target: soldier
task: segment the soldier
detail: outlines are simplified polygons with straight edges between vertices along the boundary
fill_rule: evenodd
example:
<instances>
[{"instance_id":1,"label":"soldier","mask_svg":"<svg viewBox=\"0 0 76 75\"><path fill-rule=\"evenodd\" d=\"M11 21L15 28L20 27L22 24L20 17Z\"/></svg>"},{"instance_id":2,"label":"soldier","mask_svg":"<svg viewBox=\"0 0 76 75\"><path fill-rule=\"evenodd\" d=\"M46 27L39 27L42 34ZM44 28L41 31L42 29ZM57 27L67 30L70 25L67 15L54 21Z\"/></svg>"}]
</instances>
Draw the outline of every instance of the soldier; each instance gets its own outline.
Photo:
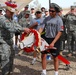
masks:
<instances>
[{"instance_id":1,"label":"soldier","mask_svg":"<svg viewBox=\"0 0 76 75\"><path fill-rule=\"evenodd\" d=\"M19 20L19 24L23 27L29 27L30 23L30 11L27 10L25 13L25 15Z\"/></svg>"},{"instance_id":2,"label":"soldier","mask_svg":"<svg viewBox=\"0 0 76 75\"><path fill-rule=\"evenodd\" d=\"M26 12L25 13L24 16L21 19L19 19L19 24L21 25L21 27L25 28L25 27L29 27L29 24L30 24L30 11L29 10L26 10ZM15 33L15 45L14 46L15 49L18 49L18 45L17 44L18 43L18 35L20 35L20 33ZM19 53L21 53L19 52ZM20 54L19 55L20 55Z\"/></svg>"},{"instance_id":3,"label":"soldier","mask_svg":"<svg viewBox=\"0 0 76 75\"><path fill-rule=\"evenodd\" d=\"M19 23L23 29L24 28L26 27L29 28L30 22L30 11L27 10L25 13L24 17L22 17L19 21ZM22 50L18 53L19 57L24 51ZM17 37L17 39L18 39L18 38Z\"/></svg>"},{"instance_id":4,"label":"soldier","mask_svg":"<svg viewBox=\"0 0 76 75\"><path fill-rule=\"evenodd\" d=\"M0 61L2 71L2 75L11 75L9 74L13 72L13 62L15 53L13 49L13 41L12 37L13 39L13 34L16 32L20 32L24 31L28 33L30 30L27 28L22 28L18 23L13 21L12 18L15 10L12 5L10 6L8 5L4 8L6 8L6 13L3 17L3 15L0 16L0 57L1 63Z\"/></svg>"},{"instance_id":5,"label":"soldier","mask_svg":"<svg viewBox=\"0 0 76 75\"><path fill-rule=\"evenodd\" d=\"M66 18L65 22L66 21L65 23L67 28L67 40L68 48L69 52L67 56L72 56L73 54L74 49L75 50L76 37L75 33L76 35L76 16L74 11L75 7L73 6L71 6L71 9L69 13L65 15L65 20Z\"/></svg>"},{"instance_id":6,"label":"soldier","mask_svg":"<svg viewBox=\"0 0 76 75\"><path fill-rule=\"evenodd\" d=\"M65 43L66 37L65 39L66 35L66 30L65 32L66 29L64 19L64 15L62 14L62 10L63 11L61 7L60 6L58 14L61 18L62 19L64 24L63 23L64 27L64 30L60 39L61 41L61 42L60 46L61 44L60 48L61 52L60 53L62 56L62 52L65 48Z\"/></svg>"},{"instance_id":7,"label":"soldier","mask_svg":"<svg viewBox=\"0 0 76 75\"><path fill-rule=\"evenodd\" d=\"M28 9L28 5L27 5L23 8L25 9L21 12L20 13L18 16L18 19L21 19L24 15L25 13Z\"/></svg>"}]
</instances>

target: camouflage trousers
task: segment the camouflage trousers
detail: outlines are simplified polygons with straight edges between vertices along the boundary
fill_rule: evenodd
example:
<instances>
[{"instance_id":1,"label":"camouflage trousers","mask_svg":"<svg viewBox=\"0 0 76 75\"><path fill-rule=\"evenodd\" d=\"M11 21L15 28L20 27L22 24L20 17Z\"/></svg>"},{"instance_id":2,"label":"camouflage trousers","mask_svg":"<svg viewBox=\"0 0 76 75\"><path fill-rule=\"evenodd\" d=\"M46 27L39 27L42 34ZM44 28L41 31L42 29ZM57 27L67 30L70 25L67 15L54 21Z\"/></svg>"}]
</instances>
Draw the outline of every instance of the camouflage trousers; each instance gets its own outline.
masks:
<instances>
[{"instance_id":1,"label":"camouflage trousers","mask_svg":"<svg viewBox=\"0 0 76 75\"><path fill-rule=\"evenodd\" d=\"M72 33L67 34L67 41L69 53L73 53L74 50L75 52L76 48L76 33L74 32L70 32Z\"/></svg>"},{"instance_id":2,"label":"camouflage trousers","mask_svg":"<svg viewBox=\"0 0 76 75\"><path fill-rule=\"evenodd\" d=\"M62 40L61 38L60 43L60 49L62 52L65 48L65 40Z\"/></svg>"},{"instance_id":3,"label":"camouflage trousers","mask_svg":"<svg viewBox=\"0 0 76 75\"><path fill-rule=\"evenodd\" d=\"M62 52L65 48L65 43L67 36L65 32L64 31L60 39L60 49Z\"/></svg>"},{"instance_id":4,"label":"camouflage trousers","mask_svg":"<svg viewBox=\"0 0 76 75\"><path fill-rule=\"evenodd\" d=\"M6 75L11 74L9 73L13 71L13 62L15 53L14 52L13 47L8 45L9 44L1 44L3 45L2 50L4 50L4 52L5 52L7 57L4 59L1 58L1 62L2 64L1 65L2 75ZM9 50L10 50L10 51L9 52Z\"/></svg>"}]
</instances>

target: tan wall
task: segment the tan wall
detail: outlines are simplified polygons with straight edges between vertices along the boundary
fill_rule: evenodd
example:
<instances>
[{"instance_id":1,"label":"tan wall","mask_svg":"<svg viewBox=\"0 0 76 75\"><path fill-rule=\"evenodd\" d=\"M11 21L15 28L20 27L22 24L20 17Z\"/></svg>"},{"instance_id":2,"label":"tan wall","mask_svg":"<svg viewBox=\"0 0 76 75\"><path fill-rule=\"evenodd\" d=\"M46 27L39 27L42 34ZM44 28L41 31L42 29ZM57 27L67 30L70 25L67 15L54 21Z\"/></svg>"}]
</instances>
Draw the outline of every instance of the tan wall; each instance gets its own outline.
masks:
<instances>
[{"instance_id":1,"label":"tan wall","mask_svg":"<svg viewBox=\"0 0 76 75\"><path fill-rule=\"evenodd\" d=\"M70 11L70 8L63 8L63 13L64 15Z\"/></svg>"}]
</instances>

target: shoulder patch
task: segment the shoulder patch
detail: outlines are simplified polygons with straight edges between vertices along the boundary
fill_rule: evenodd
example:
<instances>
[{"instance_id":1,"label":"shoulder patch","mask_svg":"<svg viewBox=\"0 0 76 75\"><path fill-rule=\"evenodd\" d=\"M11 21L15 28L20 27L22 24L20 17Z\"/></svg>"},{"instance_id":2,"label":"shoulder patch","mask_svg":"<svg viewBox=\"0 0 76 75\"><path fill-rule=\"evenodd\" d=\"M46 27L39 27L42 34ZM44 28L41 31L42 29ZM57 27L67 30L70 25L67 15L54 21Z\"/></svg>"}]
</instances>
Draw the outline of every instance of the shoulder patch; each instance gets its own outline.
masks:
<instances>
[{"instance_id":1,"label":"shoulder patch","mask_svg":"<svg viewBox=\"0 0 76 75\"><path fill-rule=\"evenodd\" d=\"M5 22L9 22L9 20L5 20Z\"/></svg>"}]
</instances>

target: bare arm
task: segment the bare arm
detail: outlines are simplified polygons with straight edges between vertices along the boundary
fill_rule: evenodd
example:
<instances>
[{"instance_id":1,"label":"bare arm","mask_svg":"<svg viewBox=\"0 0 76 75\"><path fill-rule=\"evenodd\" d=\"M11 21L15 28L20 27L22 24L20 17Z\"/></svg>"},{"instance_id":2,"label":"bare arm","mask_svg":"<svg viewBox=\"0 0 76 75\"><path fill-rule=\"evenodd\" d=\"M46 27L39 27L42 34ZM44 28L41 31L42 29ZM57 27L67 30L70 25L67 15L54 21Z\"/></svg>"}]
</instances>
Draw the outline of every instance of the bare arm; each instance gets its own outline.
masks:
<instances>
[{"instance_id":1,"label":"bare arm","mask_svg":"<svg viewBox=\"0 0 76 75\"><path fill-rule=\"evenodd\" d=\"M36 22L29 27L31 29L32 29L39 24Z\"/></svg>"},{"instance_id":2,"label":"bare arm","mask_svg":"<svg viewBox=\"0 0 76 75\"><path fill-rule=\"evenodd\" d=\"M54 47L54 45L61 36L62 34L62 32L58 32L58 33L55 38L50 45L50 47Z\"/></svg>"},{"instance_id":3,"label":"bare arm","mask_svg":"<svg viewBox=\"0 0 76 75\"><path fill-rule=\"evenodd\" d=\"M41 28L38 30L40 34L42 33L43 29L44 28Z\"/></svg>"}]
</instances>

